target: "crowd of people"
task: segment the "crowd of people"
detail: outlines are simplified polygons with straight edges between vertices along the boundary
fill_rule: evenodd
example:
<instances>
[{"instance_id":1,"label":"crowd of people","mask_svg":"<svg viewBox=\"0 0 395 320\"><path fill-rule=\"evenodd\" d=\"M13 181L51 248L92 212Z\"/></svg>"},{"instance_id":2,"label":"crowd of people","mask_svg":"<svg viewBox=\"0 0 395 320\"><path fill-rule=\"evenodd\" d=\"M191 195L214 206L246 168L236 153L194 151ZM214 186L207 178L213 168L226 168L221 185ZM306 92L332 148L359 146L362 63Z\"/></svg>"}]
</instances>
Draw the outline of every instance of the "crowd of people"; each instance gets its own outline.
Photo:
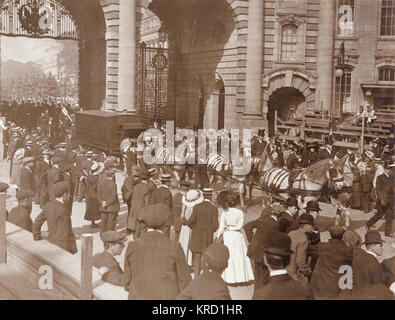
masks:
<instances>
[{"instance_id":1,"label":"crowd of people","mask_svg":"<svg viewBox=\"0 0 395 320\"><path fill-rule=\"evenodd\" d=\"M395 292L395 257L379 262L378 258L382 253L384 241L392 239L393 201L393 162L383 159L383 147L375 140L362 157L367 164L360 174L359 186L352 187L352 207L371 212L371 199L376 202L376 214L369 220L363 244L359 234L335 221L327 230L319 230L320 202L310 201L303 209L292 195L287 199L275 194L265 203L260 217L245 224L246 209L239 193L230 189L217 192L206 183L190 182L184 177L176 188L172 182L172 176L166 172L160 173L145 165L134 143L125 152L124 162L126 178L115 174L120 168L119 159L75 145L72 138L72 124L63 119L66 124L66 134L58 141L51 138L51 130L47 130L50 111L40 111L36 126L21 122L27 117L11 118L4 124L7 134L6 157L10 162L10 184L15 188L18 205L9 212L7 220L33 233L33 240L42 240L41 227L45 221L48 225L48 241L75 255L78 250L71 220L74 201L85 202L84 219L91 222L90 227L99 231L104 248L103 252L93 257L93 263L103 280L125 288L129 293L129 299L202 299L207 300L230 299L229 286L254 284L254 299L349 299L372 298L393 299ZM278 144L277 157L280 166L290 170L309 165L324 157L338 157L343 150L334 150L329 144L316 144L302 148L295 144ZM353 284L340 285L343 266L349 266L352 271ZM371 228L383 215L386 219L385 239ZM252 149L256 153L265 148L263 135L254 136ZM118 219L122 200L128 207L126 225L119 225ZM31 216L33 202L40 206L41 212L33 222ZM115 258L127 247L123 269ZM320 232L329 231L331 240L322 243ZM2 182L0 191L6 192L8 185ZM122 188L118 190L117 179L122 179Z\"/></svg>"}]
</instances>

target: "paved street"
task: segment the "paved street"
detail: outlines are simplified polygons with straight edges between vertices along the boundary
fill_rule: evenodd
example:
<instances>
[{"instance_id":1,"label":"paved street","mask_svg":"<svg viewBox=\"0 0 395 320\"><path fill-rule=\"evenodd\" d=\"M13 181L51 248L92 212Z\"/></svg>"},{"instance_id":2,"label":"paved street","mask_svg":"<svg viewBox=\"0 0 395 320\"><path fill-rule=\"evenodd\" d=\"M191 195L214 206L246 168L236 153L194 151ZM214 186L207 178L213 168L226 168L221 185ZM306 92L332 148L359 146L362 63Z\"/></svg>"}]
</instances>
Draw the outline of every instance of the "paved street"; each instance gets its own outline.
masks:
<instances>
[{"instance_id":1,"label":"paved street","mask_svg":"<svg viewBox=\"0 0 395 320\"><path fill-rule=\"evenodd\" d=\"M94 243L93 254L97 253L103 250L103 246L99 236L99 229L90 229L90 222L84 220L85 206L85 202L76 202L73 204L72 223L74 232L77 236L86 233L92 233L94 236ZM351 219L352 220L350 228L357 231L363 239L364 233L364 226L366 222L374 213L366 214L356 210L352 210ZM258 218L262 210L259 204L259 191L254 189L253 199L253 203L248 209L245 219L245 223ZM233 299L251 299L253 291L253 286L240 286L238 287L230 287L231 295ZM320 203L322 210L320 218L321 222L328 226L334 224L334 220L336 209L324 203ZM393 240L384 244L384 253L380 260L391 257L395 255L395 241ZM9 181L8 175L9 165L6 161L0 161L0 181L8 183ZM122 205L118 220L118 229L125 228L127 213L127 205ZM17 202L15 198L15 190L11 188L8 190L7 205L8 210L16 206ZM119 198L122 198L120 191L124 178L123 174L117 173L116 177L119 193ZM33 205L32 219L34 220L40 212L39 205ZM376 226L384 238L384 220L378 222ZM326 242L329 237L329 232L322 232L322 240ZM81 241L77 240L78 251L77 255L80 255ZM123 264L123 255L116 259ZM43 224L42 232L46 230L46 224ZM221 186L217 185L215 189L220 190Z\"/></svg>"}]
</instances>

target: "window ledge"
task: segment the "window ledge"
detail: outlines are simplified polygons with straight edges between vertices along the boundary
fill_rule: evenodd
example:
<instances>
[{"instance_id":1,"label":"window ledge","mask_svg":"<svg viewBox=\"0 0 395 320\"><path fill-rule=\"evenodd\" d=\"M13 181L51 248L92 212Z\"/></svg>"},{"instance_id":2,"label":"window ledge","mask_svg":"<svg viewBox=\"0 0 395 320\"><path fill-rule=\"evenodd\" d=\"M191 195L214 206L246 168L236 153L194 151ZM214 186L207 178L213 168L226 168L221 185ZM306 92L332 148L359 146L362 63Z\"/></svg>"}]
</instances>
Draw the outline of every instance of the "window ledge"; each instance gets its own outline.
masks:
<instances>
[{"instance_id":1,"label":"window ledge","mask_svg":"<svg viewBox=\"0 0 395 320\"><path fill-rule=\"evenodd\" d=\"M395 41L395 35L393 36L379 36L378 39L380 41Z\"/></svg>"},{"instance_id":2,"label":"window ledge","mask_svg":"<svg viewBox=\"0 0 395 320\"><path fill-rule=\"evenodd\" d=\"M343 35L337 35L335 38L335 40L359 40L359 36L353 35L347 35L341 36Z\"/></svg>"},{"instance_id":3,"label":"window ledge","mask_svg":"<svg viewBox=\"0 0 395 320\"><path fill-rule=\"evenodd\" d=\"M305 63L306 62L299 60L295 60L297 61L275 61L273 62L277 65L304 65Z\"/></svg>"}]
</instances>

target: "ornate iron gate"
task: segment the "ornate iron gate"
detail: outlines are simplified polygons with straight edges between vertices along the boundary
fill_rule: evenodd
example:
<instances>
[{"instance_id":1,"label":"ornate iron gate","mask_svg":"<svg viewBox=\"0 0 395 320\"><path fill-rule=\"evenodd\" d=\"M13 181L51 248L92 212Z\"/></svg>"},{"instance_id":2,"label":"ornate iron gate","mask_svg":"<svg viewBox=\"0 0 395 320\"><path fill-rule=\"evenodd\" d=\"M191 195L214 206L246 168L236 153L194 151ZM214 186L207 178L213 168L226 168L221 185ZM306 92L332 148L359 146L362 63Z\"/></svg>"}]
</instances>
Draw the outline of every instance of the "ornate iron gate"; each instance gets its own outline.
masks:
<instances>
[{"instance_id":1,"label":"ornate iron gate","mask_svg":"<svg viewBox=\"0 0 395 320\"><path fill-rule=\"evenodd\" d=\"M138 92L139 110L146 120L151 123L154 121L160 122L165 119L168 94L168 63L169 51L168 49L147 47L144 42L140 44L140 48L138 56Z\"/></svg>"}]
</instances>

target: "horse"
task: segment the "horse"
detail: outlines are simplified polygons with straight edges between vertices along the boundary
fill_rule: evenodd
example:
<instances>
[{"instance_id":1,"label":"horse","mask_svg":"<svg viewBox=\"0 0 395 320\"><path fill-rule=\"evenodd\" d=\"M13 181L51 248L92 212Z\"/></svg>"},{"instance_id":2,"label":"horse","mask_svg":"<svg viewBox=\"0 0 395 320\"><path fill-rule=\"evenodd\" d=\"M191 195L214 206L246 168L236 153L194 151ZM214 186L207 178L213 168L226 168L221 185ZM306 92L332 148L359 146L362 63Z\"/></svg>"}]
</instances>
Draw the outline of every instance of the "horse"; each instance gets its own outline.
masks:
<instances>
[{"instance_id":1,"label":"horse","mask_svg":"<svg viewBox=\"0 0 395 320\"><path fill-rule=\"evenodd\" d=\"M268 193L272 193L279 194L284 197L294 196L298 198L298 202L304 207L307 202L311 200L316 200L320 197L323 186L329 181L334 181L341 177L340 168L343 164L340 160L336 161L332 161L331 159L324 159L310 166L291 176L291 172L285 169L276 167L264 172L259 181L259 186ZM336 182L336 188L342 188L344 182ZM330 169L334 169L335 174L330 175Z\"/></svg>"}]
</instances>

